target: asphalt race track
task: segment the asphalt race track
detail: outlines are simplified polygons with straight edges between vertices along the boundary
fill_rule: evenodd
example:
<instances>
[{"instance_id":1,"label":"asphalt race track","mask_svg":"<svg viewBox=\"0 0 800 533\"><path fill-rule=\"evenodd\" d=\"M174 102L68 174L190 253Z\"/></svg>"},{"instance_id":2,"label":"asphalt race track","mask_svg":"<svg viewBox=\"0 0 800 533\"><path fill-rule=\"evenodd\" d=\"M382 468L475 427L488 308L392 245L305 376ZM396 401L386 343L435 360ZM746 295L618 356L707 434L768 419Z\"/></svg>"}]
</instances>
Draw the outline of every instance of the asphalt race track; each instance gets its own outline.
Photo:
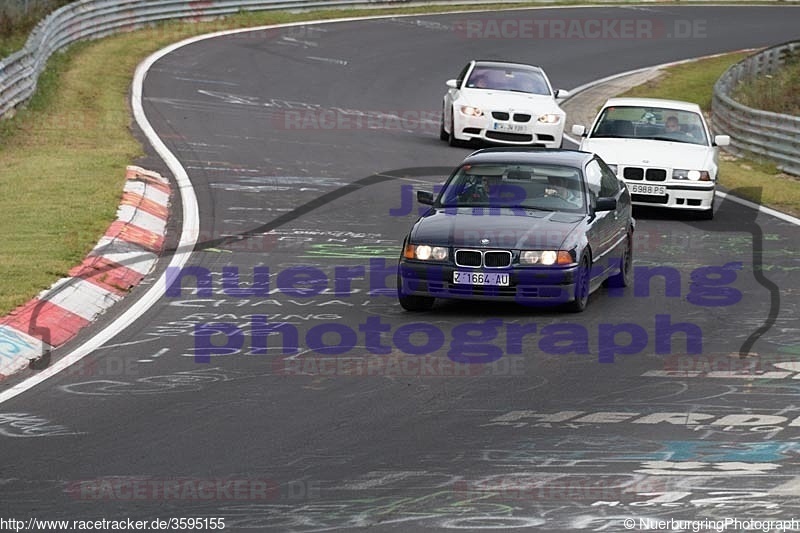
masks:
<instances>
[{"instance_id":1,"label":"asphalt race track","mask_svg":"<svg viewBox=\"0 0 800 533\"><path fill-rule=\"evenodd\" d=\"M449 147L437 138L443 85L471 58L514 60L542 65L556 88L569 89L618 72L708 54L775 44L797 38L798 9L790 7L681 7L649 5L392 18L258 31L207 40L181 48L154 64L145 82L145 112L159 134L185 167L196 189L201 217L200 243L183 273L182 291L170 293L116 338L71 369L0 405L0 501L8 517L81 520L225 518L225 529L263 531L401 531L442 530L620 531L643 529L644 520L800 520L800 364L798 227L718 197L717 217L708 222L670 213L637 211L635 285L619 294L600 289L583 314L496 304L439 302L430 313L404 313L394 297L394 266L418 206L405 203L415 189L432 190L471 149ZM593 21L607 32L600 39L560 36L559 23ZM528 39L519 20L552 33ZM167 172L153 155L142 166ZM60 351L65 354L102 324Z\"/></svg>"}]
</instances>

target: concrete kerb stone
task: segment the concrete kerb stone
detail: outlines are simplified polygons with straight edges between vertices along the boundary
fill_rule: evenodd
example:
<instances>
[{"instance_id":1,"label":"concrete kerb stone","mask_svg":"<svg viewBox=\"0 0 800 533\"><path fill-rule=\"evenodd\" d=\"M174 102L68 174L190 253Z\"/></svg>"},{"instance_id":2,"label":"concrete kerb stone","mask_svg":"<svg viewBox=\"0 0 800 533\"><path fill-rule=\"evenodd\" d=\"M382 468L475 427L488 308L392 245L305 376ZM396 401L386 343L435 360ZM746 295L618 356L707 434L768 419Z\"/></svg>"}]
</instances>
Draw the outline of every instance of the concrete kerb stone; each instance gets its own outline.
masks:
<instances>
[{"instance_id":1,"label":"concrete kerb stone","mask_svg":"<svg viewBox=\"0 0 800 533\"><path fill-rule=\"evenodd\" d=\"M159 253L163 250L171 189L168 180L157 173L135 166L127 166L126 181L116 219L82 263L71 270L68 277L62 278L36 297L0 319L0 380L21 370L51 350L67 342L121 299L151 271L155 264Z\"/></svg>"}]
</instances>

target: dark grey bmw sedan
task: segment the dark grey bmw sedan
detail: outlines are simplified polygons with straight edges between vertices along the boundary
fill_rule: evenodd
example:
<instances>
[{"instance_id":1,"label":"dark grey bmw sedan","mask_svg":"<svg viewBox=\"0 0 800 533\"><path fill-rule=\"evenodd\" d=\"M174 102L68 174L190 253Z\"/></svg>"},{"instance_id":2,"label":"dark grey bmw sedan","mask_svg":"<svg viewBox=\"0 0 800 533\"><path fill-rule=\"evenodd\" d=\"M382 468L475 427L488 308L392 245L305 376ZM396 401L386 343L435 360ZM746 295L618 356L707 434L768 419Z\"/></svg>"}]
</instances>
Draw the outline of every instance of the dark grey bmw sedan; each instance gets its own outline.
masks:
<instances>
[{"instance_id":1,"label":"dark grey bmw sedan","mask_svg":"<svg viewBox=\"0 0 800 533\"><path fill-rule=\"evenodd\" d=\"M404 310L415 311L429 310L437 298L511 301L527 305L562 305L578 313L586 308L590 293L602 285L625 287L631 282L634 222L629 192L597 154L573 150L516 148L488 148L471 153L452 173L437 196L425 191L417 191L418 202L431 206L416 222L405 239L399 263L397 284L399 301Z\"/></svg>"}]
</instances>

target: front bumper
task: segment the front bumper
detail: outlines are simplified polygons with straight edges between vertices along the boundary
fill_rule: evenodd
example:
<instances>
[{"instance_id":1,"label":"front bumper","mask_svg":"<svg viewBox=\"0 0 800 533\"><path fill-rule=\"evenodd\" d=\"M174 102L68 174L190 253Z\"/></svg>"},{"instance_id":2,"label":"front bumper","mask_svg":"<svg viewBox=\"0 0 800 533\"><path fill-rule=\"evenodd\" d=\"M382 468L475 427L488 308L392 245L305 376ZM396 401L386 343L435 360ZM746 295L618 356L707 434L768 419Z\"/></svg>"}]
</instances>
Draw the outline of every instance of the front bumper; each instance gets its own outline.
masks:
<instances>
[{"instance_id":1,"label":"front bumper","mask_svg":"<svg viewBox=\"0 0 800 533\"><path fill-rule=\"evenodd\" d=\"M707 210L712 208L714 199L715 182L697 182L691 183L684 180L669 180L662 182L657 182L623 179L631 194L631 201L635 205L661 207L690 210ZM642 188L653 188L663 186L665 194L643 194L636 192Z\"/></svg>"},{"instance_id":2,"label":"front bumper","mask_svg":"<svg viewBox=\"0 0 800 533\"><path fill-rule=\"evenodd\" d=\"M574 300L575 292L575 274L578 269L577 265L562 267L523 267L515 266L505 269L472 269L450 265L433 264L401 259L399 265L399 281L403 294L441 298L514 302L526 305L558 305ZM455 270L463 271L468 270L477 272L498 271L510 274L509 287L453 284L453 274Z\"/></svg>"},{"instance_id":3,"label":"front bumper","mask_svg":"<svg viewBox=\"0 0 800 533\"><path fill-rule=\"evenodd\" d=\"M533 117L529 122L523 123L515 122L511 119L503 121L494 119L490 116L483 116L477 117L460 115L454 123L456 138L462 140L482 140L487 142L511 145L532 146L551 148L557 148L561 147L564 126L563 119L557 124L543 124L538 122Z\"/></svg>"}]
</instances>

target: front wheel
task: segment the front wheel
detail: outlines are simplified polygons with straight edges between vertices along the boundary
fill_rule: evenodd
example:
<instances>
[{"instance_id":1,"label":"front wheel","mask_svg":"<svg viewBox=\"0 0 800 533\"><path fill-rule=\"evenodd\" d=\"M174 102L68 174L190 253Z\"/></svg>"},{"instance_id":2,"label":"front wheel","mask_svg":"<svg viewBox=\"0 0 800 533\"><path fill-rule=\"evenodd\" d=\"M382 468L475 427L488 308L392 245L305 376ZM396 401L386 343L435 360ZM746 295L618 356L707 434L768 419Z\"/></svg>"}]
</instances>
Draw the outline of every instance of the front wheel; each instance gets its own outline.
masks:
<instances>
[{"instance_id":1,"label":"front wheel","mask_svg":"<svg viewBox=\"0 0 800 533\"><path fill-rule=\"evenodd\" d=\"M575 274L575 289L574 300L568 306L569 310L576 313L584 311L588 305L590 282L590 267L588 258L585 254L581 260L578 268Z\"/></svg>"},{"instance_id":2,"label":"front wheel","mask_svg":"<svg viewBox=\"0 0 800 533\"><path fill-rule=\"evenodd\" d=\"M404 310L413 312L417 312L430 310L433 306L436 298L432 297L405 294L403 291L402 280L399 274L397 276L397 294L399 303Z\"/></svg>"},{"instance_id":3,"label":"front wheel","mask_svg":"<svg viewBox=\"0 0 800 533\"><path fill-rule=\"evenodd\" d=\"M440 126L440 140L444 141L448 141L449 139L449 135L445 129L444 125L445 123L445 115L444 108L443 108L441 117Z\"/></svg>"},{"instance_id":4,"label":"front wheel","mask_svg":"<svg viewBox=\"0 0 800 533\"><path fill-rule=\"evenodd\" d=\"M632 265L633 259L632 238L630 233L628 233L623 251L623 255L620 260L620 270L618 274L608 277L604 283L606 287L615 288L622 288L630 286L632 281Z\"/></svg>"},{"instance_id":5,"label":"front wheel","mask_svg":"<svg viewBox=\"0 0 800 533\"><path fill-rule=\"evenodd\" d=\"M454 112L451 113L450 127L450 131L448 137L448 142L449 146L454 147L458 147L462 145L461 141L457 139L455 135L454 116Z\"/></svg>"},{"instance_id":6,"label":"front wheel","mask_svg":"<svg viewBox=\"0 0 800 533\"><path fill-rule=\"evenodd\" d=\"M715 194L712 194L712 198L710 203L710 207L706 210L700 211L699 214L699 218L702 220L712 220L714 217L714 208Z\"/></svg>"},{"instance_id":7,"label":"front wheel","mask_svg":"<svg viewBox=\"0 0 800 533\"><path fill-rule=\"evenodd\" d=\"M702 220L712 220L714 217L714 211L713 207L712 207L708 209L700 212L698 217Z\"/></svg>"}]
</instances>

